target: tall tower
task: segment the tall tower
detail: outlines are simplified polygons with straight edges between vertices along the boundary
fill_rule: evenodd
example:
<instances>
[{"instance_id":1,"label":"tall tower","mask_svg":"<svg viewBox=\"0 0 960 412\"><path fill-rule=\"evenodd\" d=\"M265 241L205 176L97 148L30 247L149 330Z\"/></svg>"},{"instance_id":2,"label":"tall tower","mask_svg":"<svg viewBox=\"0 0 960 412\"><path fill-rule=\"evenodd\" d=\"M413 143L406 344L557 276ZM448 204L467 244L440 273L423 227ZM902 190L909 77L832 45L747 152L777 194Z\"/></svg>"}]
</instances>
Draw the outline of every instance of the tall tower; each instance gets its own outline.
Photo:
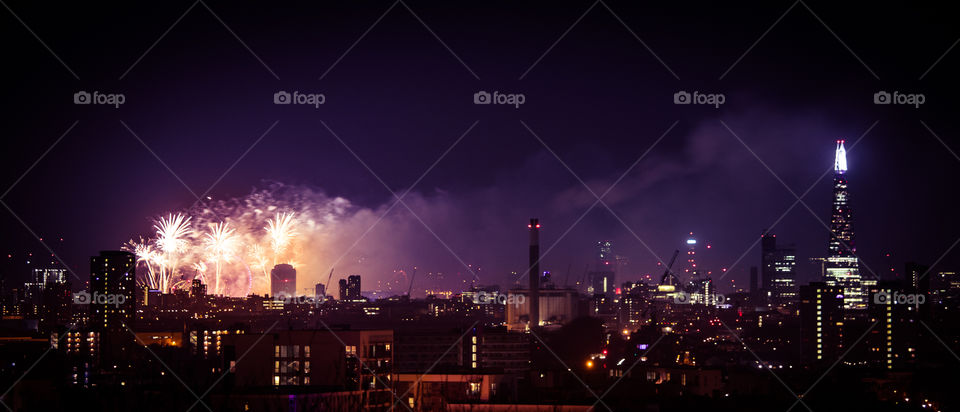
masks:
<instances>
[{"instance_id":1,"label":"tall tower","mask_svg":"<svg viewBox=\"0 0 960 412\"><path fill-rule=\"evenodd\" d=\"M135 318L136 306L135 292L136 282L136 258L134 254L126 251L101 251L99 255L91 257L90 295L86 301L90 306L90 323L92 332L99 334L100 340L99 356L101 364L106 368L115 368L123 364L132 351L135 341L131 332Z\"/></svg>"},{"instance_id":2,"label":"tall tower","mask_svg":"<svg viewBox=\"0 0 960 412\"><path fill-rule=\"evenodd\" d=\"M858 258L855 253L852 211L847 185L846 172L848 171L844 140L838 140L835 155L835 167L832 209L828 255L823 264L824 271L823 276L825 283L829 286L839 286L843 291L844 309L851 310L867 310L868 286L877 284L875 280L864 282L860 275Z\"/></svg>"},{"instance_id":3,"label":"tall tower","mask_svg":"<svg viewBox=\"0 0 960 412\"><path fill-rule=\"evenodd\" d=\"M847 165L844 140L838 140L835 157L835 169L833 193L833 203L831 221L831 229L828 256L851 256L855 255L853 224L846 177Z\"/></svg>"},{"instance_id":4,"label":"tall tower","mask_svg":"<svg viewBox=\"0 0 960 412\"><path fill-rule=\"evenodd\" d=\"M696 259L697 240L694 236L693 232L689 232L689 236L686 241L687 248L686 257L686 266L684 270L690 279L699 277L700 272L697 266Z\"/></svg>"},{"instance_id":5,"label":"tall tower","mask_svg":"<svg viewBox=\"0 0 960 412\"><path fill-rule=\"evenodd\" d=\"M277 264L271 271L271 295L274 297L286 297L288 298L296 296L296 270L292 265L286 264Z\"/></svg>"},{"instance_id":6,"label":"tall tower","mask_svg":"<svg viewBox=\"0 0 960 412\"><path fill-rule=\"evenodd\" d=\"M528 227L530 234L529 257L529 271L528 275L529 279L530 311L530 329L539 326L539 280L541 275L539 261L540 261L539 238L539 231L541 226L537 218L531 218Z\"/></svg>"}]
</instances>

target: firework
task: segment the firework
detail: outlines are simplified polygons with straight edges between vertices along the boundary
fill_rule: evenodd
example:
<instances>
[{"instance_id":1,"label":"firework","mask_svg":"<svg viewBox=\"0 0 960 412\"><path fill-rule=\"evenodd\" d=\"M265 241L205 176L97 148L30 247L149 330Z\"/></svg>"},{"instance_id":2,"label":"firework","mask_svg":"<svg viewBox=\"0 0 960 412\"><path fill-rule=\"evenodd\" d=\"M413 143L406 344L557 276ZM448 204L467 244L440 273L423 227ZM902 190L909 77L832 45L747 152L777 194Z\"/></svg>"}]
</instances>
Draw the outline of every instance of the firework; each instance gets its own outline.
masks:
<instances>
[{"instance_id":1,"label":"firework","mask_svg":"<svg viewBox=\"0 0 960 412\"><path fill-rule=\"evenodd\" d=\"M210 232L206 234L205 241L206 247L210 255L210 259L214 261L215 265L214 290L214 294L220 294L223 292L221 286L221 277L222 263L230 261L236 251L236 246L234 234L234 229L229 228L227 223L221 222L215 225L211 225Z\"/></svg>"},{"instance_id":2,"label":"firework","mask_svg":"<svg viewBox=\"0 0 960 412\"><path fill-rule=\"evenodd\" d=\"M270 270L278 263L288 263L300 268L302 263L318 258L315 252L308 257L303 254L309 250L317 251L314 245L328 242L331 227L353 212L351 205L343 198L330 198L322 193L303 188L275 184L242 197L208 202L192 209L164 214L154 219L155 235L126 243L123 248L137 254L139 285L167 293L187 287L192 280L199 280L208 285L211 295L244 296L250 293L262 294L270 292Z\"/></svg>"},{"instance_id":3,"label":"firework","mask_svg":"<svg viewBox=\"0 0 960 412\"><path fill-rule=\"evenodd\" d=\"M276 218L267 221L267 226L263 229L266 229L270 240L271 247L274 253L273 264L284 263L280 260L286 249L294 239L297 233L294 227L295 222L293 213L277 213Z\"/></svg>"}]
</instances>

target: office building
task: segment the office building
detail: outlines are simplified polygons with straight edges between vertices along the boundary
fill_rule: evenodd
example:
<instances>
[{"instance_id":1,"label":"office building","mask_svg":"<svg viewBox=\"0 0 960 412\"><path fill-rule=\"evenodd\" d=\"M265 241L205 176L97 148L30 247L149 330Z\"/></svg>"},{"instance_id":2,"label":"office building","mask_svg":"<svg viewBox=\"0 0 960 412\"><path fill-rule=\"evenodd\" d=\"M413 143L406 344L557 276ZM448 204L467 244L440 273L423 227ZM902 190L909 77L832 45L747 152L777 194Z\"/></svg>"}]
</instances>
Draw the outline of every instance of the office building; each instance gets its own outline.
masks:
<instances>
[{"instance_id":1,"label":"office building","mask_svg":"<svg viewBox=\"0 0 960 412\"><path fill-rule=\"evenodd\" d=\"M282 296L291 297L296 296L296 271L294 267L288 264L277 264L271 271L271 296L276 297Z\"/></svg>"}]
</instances>

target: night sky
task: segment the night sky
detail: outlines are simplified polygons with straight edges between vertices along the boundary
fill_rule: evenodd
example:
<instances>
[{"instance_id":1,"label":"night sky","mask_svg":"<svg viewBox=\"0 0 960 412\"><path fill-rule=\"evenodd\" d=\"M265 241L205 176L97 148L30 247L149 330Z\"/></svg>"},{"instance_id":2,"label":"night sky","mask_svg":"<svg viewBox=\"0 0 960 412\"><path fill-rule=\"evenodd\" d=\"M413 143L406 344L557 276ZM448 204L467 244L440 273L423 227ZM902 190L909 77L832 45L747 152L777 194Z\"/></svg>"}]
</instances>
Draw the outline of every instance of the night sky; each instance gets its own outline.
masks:
<instances>
[{"instance_id":1,"label":"night sky","mask_svg":"<svg viewBox=\"0 0 960 412\"><path fill-rule=\"evenodd\" d=\"M767 228L798 248L800 283L814 280L818 268L807 259L826 254L832 174L834 140L847 139L857 250L868 272L902 271L903 261L935 262L958 240L960 225L954 192L960 164L956 123L960 50L950 50L960 36L954 15L857 1L841 8L831 2L767 2L757 5L601 2L342 2L269 8L228 2L162 2L117 6L6 1L0 12L0 50L3 54L0 186L6 208L0 210L0 248L15 261L29 252L49 254L31 232L43 238L84 281L89 273L89 256L140 235L150 235L153 217L190 206L202 192L215 199L236 198L275 181L350 200L352 213L379 215L392 203L390 189L400 194L429 170L404 200L430 230L400 205L355 248L335 277L358 273L369 279L387 279L389 269L412 267L469 278L461 261L480 268L481 283L509 285L526 266L526 219L539 216L546 250L597 200L579 180L599 195L649 151L603 200L615 214L598 204L544 257L543 267L560 279L581 277L599 239L612 239L616 253L630 258L629 269L617 281L635 280L683 245L687 231L713 246L703 257L705 267L716 272L742 259L722 282L746 286L748 268L759 263L758 237ZM480 90L525 94L523 106L474 105L473 94ZM127 101L120 107L72 104L74 92L124 93ZM277 90L325 94L322 107L272 104ZM674 92L724 93L727 101L720 107L673 104ZM923 106L874 105L874 92L924 93ZM960 252L954 249L933 270L957 270ZM330 267L303 268L307 280L323 278ZM353 227L338 247L355 240ZM801 203L773 225L810 188Z\"/></svg>"}]
</instances>

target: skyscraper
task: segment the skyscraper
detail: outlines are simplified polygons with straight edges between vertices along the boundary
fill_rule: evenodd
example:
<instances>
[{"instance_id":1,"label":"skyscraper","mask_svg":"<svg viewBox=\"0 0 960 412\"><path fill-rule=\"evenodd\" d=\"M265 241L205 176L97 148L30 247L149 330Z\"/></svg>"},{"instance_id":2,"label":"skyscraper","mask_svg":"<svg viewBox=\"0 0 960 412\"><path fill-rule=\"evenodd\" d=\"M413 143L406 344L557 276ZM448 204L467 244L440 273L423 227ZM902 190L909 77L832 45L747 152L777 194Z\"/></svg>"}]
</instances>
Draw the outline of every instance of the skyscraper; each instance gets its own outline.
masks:
<instances>
[{"instance_id":1,"label":"skyscraper","mask_svg":"<svg viewBox=\"0 0 960 412\"><path fill-rule=\"evenodd\" d=\"M781 307L796 302L797 296L796 273L795 269L796 261L795 249L791 247L778 247L775 234L766 233L762 235L761 250L761 264L763 287L769 297L769 305L776 307Z\"/></svg>"},{"instance_id":2,"label":"skyscraper","mask_svg":"<svg viewBox=\"0 0 960 412\"><path fill-rule=\"evenodd\" d=\"M275 297L283 295L290 297L296 296L296 270L292 265L286 264L277 264L271 271L271 296Z\"/></svg>"},{"instance_id":3,"label":"skyscraper","mask_svg":"<svg viewBox=\"0 0 960 412\"><path fill-rule=\"evenodd\" d=\"M867 288L876 285L876 280L863 281L859 269L859 261L856 255L852 215L846 177L847 167L846 153L843 140L838 140L836 147L832 213L830 227L830 233L827 258L823 261L823 278L828 286L838 286L843 289L844 308L848 310L867 310Z\"/></svg>"},{"instance_id":4,"label":"skyscraper","mask_svg":"<svg viewBox=\"0 0 960 412\"><path fill-rule=\"evenodd\" d=\"M352 275L348 277L347 284L347 293L348 299L356 300L360 300L362 298L361 291L361 275Z\"/></svg>"},{"instance_id":5,"label":"skyscraper","mask_svg":"<svg viewBox=\"0 0 960 412\"><path fill-rule=\"evenodd\" d=\"M136 255L126 251L101 251L99 255L91 257L90 294L86 295L86 301L90 306L90 326L93 333L100 336L99 361L102 368L110 370L122 367L131 355L135 340L132 330L136 307L135 291L136 287ZM82 298L75 295L75 303Z\"/></svg>"},{"instance_id":6,"label":"skyscraper","mask_svg":"<svg viewBox=\"0 0 960 412\"><path fill-rule=\"evenodd\" d=\"M127 328L134 318L135 311L136 267L136 258L134 254L126 251L101 251L99 255L91 258L91 272L90 283L91 295L89 299L90 307L91 325L95 331L128 334Z\"/></svg>"}]
</instances>

